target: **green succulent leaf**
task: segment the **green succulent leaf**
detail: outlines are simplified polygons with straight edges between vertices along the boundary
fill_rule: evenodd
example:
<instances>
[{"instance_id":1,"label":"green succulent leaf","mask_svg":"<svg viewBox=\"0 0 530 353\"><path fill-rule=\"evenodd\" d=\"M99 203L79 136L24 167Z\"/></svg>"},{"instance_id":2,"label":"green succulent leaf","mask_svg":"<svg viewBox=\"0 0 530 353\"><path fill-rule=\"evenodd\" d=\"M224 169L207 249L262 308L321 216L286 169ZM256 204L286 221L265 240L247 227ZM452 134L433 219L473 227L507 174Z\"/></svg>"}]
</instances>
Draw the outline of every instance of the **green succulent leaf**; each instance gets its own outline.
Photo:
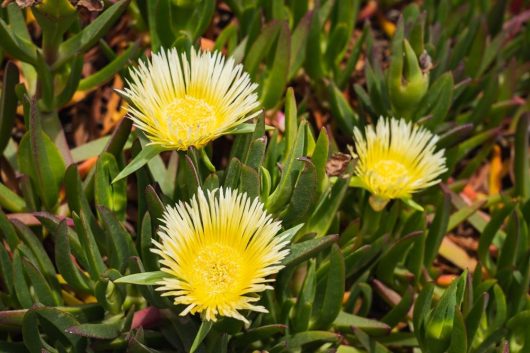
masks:
<instances>
[{"instance_id":1,"label":"green succulent leaf","mask_svg":"<svg viewBox=\"0 0 530 353\"><path fill-rule=\"evenodd\" d=\"M308 330L312 314L313 304L317 287L315 266L315 262L313 260L309 265L302 287L300 291L291 321L291 328L293 332L300 332Z\"/></svg>"},{"instance_id":2,"label":"green succulent leaf","mask_svg":"<svg viewBox=\"0 0 530 353\"><path fill-rule=\"evenodd\" d=\"M348 313L341 311L333 322L333 326L341 330L350 330L354 327L364 331L370 334L380 336L387 334L391 328L386 324L382 322Z\"/></svg>"},{"instance_id":3,"label":"green succulent leaf","mask_svg":"<svg viewBox=\"0 0 530 353\"><path fill-rule=\"evenodd\" d=\"M67 283L73 288L78 291L86 293L90 293L91 289L89 278L77 267L71 259L70 242L68 236L66 221L62 221L59 225L56 231L55 242L55 262L59 271Z\"/></svg>"},{"instance_id":4,"label":"green succulent leaf","mask_svg":"<svg viewBox=\"0 0 530 353\"><path fill-rule=\"evenodd\" d=\"M312 326L313 328L324 329L329 327L334 321L341 310L345 283L345 271L344 258L337 244L333 244L331 248L330 257L330 263L325 281L322 285L318 287L319 291L323 296L322 303L315 317L315 322Z\"/></svg>"},{"instance_id":5,"label":"green succulent leaf","mask_svg":"<svg viewBox=\"0 0 530 353\"><path fill-rule=\"evenodd\" d=\"M297 265L314 256L325 249L329 247L333 244L337 242L338 238L336 235L332 235L324 237L315 239L307 240L299 243L293 244L291 247L289 255L282 261L282 264L287 267Z\"/></svg>"},{"instance_id":6,"label":"green succulent leaf","mask_svg":"<svg viewBox=\"0 0 530 353\"><path fill-rule=\"evenodd\" d=\"M125 68L128 62L138 57L140 53L140 47L137 43L133 43L124 51L118 55L103 68L91 75L80 80L77 89L83 91L89 91L104 84L109 81L119 72Z\"/></svg>"},{"instance_id":7,"label":"green succulent leaf","mask_svg":"<svg viewBox=\"0 0 530 353\"><path fill-rule=\"evenodd\" d=\"M274 324L272 325L266 325L255 328L252 328L247 331L236 334L233 339L234 341L234 345L238 347L243 347L247 346L252 343L257 341L266 339L277 334L285 333L286 325Z\"/></svg>"},{"instance_id":8,"label":"green succulent leaf","mask_svg":"<svg viewBox=\"0 0 530 353\"><path fill-rule=\"evenodd\" d=\"M157 144L147 144L141 151L117 176L113 179L112 183L116 183L133 173L145 165L153 158L160 153L169 149Z\"/></svg>"},{"instance_id":9,"label":"green succulent leaf","mask_svg":"<svg viewBox=\"0 0 530 353\"><path fill-rule=\"evenodd\" d=\"M7 145L11 134L12 127L14 123L16 115L17 100L15 91L15 87L19 81L19 71L14 63L8 62L5 68L1 93L0 94L0 152L3 152Z\"/></svg>"},{"instance_id":10,"label":"green succulent leaf","mask_svg":"<svg viewBox=\"0 0 530 353\"><path fill-rule=\"evenodd\" d=\"M283 218L283 223L287 226L291 226L303 222L314 207L317 200L317 172L315 166L309 158L305 157L301 157L297 160L304 162L304 167L296 182L290 201L285 212L285 216Z\"/></svg>"},{"instance_id":11,"label":"green succulent leaf","mask_svg":"<svg viewBox=\"0 0 530 353\"><path fill-rule=\"evenodd\" d=\"M213 325L212 321L203 320L196 335L190 350L190 353L194 353L199 347L202 342L211 329Z\"/></svg>"},{"instance_id":12,"label":"green succulent leaf","mask_svg":"<svg viewBox=\"0 0 530 353\"><path fill-rule=\"evenodd\" d=\"M278 350L272 349L271 352L287 352L298 349L301 349L304 345L317 342L339 342L340 336L335 333L326 331L305 331L303 332L297 333L291 336L288 336L282 339L280 343L277 347L282 347L282 350Z\"/></svg>"},{"instance_id":13,"label":"green succulent leaf","mask_svg":"<svg viewBox=\"0 0 530 353\"><path fill-rule=\"evenodd\" d=\"M103 36L107 33L110 28L127 8L129 6L130 0L119 0L107 9L92 22L78 33L61 43L58 49L58 57L54 64L54 68L58 68L71 58L76 55L86 52L91 47Z\"/></svg>"},{"instance_id":14,"label":"green succulent leaf","mask_svg":"<svg viewBox=\"0 0 530 353\"><path fill-rule=\"evenodd\" d=\"M29 130L22 139L19 147L18 162L23 172L30 177L36 188L45 206L49 210L53 210L58 203L60 186L62 182L65 172L65 164L61 154L54 143L46 133L42 130L41 123L42 119L35 98L30 102L30 123Z\"/></svg>"},{"instance_id":15,"label":"green succulent leaf","mask_svg":"<svg viewBox=\"0 0 530 353\"><path fill-rule=\"evenodd\" d=\"M119 335L120 331L120 323L109 323L93 324L87 323L66 328L65 332L77 336L98 339L114 339Z\"/></svg>"},{"instance_id":16,"label":"green succulent leaf","mask_svg":"<svg viewBox=\"0 0 530 353\"><path fill-rule=\"evenodd\" d=\"M306 122L304 120L298 128L298 131L296 139L292 149L288 152L280 180L276 188L266 201L266 206L269 211L273 213L279 211L288 201L292 193L296 181L303 167L303 163L297 159L302 156L305 142L305 131L304 131Z\"/></svg>"},{"instance_id":17,"label":"green succulent leaf","mask_svg":"<svg viewBox=\"0 0 530 353\"><path fill-rule=\"evenodd\" d=\"M119 219L124 220L127 200L126 195L126 181L123 179L114 183L112 181L117 175L119 171L118 163L113 155L107 152L100 155L96 164L96 170L94 178L94 195L96 204L107 208L115 213Z\"/></svg>"},{"instance_id":18,"label":"green succulent leaf","mask_svg":"<svg viewBox=\"0 0 530 353\"><path fill-rule=\"evenodd\" d=\"M154 285L161 281L169 276L167 273L160 271L155 271L151 272L138 273L124 276L115 280L114 283L127 283L141 285Z\"/></svg>"},{"instance_id":19,"label":"green succulent leaf","mask_svg":"<svg viewBox=\"0 0 530 353\"><path fill-rule=\"evenodd\" d=\"M0 36L1 48L17 59L35 66L38 64L38 60L37 49L35 45L29 41L23 38L19 37L6 23L3 19L0 19Z\"/></svg>"}]
</instances>

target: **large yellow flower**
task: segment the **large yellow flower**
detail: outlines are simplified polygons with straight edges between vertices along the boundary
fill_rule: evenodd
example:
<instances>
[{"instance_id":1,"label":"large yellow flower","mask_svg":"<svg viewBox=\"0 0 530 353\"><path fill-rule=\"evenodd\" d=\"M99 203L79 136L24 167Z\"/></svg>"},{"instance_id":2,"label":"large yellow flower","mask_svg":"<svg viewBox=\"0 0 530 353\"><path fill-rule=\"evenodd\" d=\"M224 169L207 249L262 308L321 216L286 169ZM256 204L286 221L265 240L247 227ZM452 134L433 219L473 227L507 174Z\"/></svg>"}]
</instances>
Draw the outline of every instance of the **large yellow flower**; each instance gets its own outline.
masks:
<instances>
[{"instance_id":1,"label":"large yellow flower","mask_svg":"<svg viewBox=\"0 0 530 353\"><path fill-rule=\"evenodd\" d=\"M229 132L233 128L259 114L256 90L257 85L252 83L248 74L244 72L241 64L237 65L232 58L226 59L219 53L197 52L192 48L189 60L185 53L179 54L176 49L166 50L162 49L159 53L153 54L150 61L140 62L139 66L131 71L131 79L122 93L133 103L128 107L130 117L138 128L144 131L151 142L171 149L185 150L192 146L201 147L222 134Z\"/></svg>"},{"instance_id":2,"label":"large yellow flower","mask_svg":"<svg viewBox=\"0 0 530 353\"><path fill-rule=\"evenodd\" d=\"M163 291L165 296L174 296L174 303L187 305L180 315L191 313L200 313L204 319L214 321L220 316L232 317L247 322L246 318L238 310L251 310L261 312L267 312L263 306L255 305L260 297L254 294L272 288L269 283L274 280L267 277L278 272L282 267L281 262L289 252L286 248L288 241L282 236L276 236L281 227L280 222L274 221L266 212L262 203L257 199L251 200L247 195L231 189L221 189L205 192L199 189L198 193L187 203L178 203L175 208L168 207L164 213L162 230L159 232L160 242L156 242L153 251L161 256L162 271L167 273L168 277L159 282L158 290Z\"/></svg>"},{"instance_id":3,"label":"large yellow flower","mask_svg":"<svg viewBox=\"0 0 530 353\"><path fill-rule=\"evenodd\" d=\"M355 181L359 186L368 190L372 195L369 202L376 211L383 209L390 199L398 199L409 200L412 193L428 187L439 182L438 176L447 170L445 163L444 150L435 151L438 137L427 130L404 120L380 118L375 129L371 126L366 127L364 136L358 128L354 129L355 146L358 156L358 160L355 170L356 175Z\"/></svg>"}]
</instances>

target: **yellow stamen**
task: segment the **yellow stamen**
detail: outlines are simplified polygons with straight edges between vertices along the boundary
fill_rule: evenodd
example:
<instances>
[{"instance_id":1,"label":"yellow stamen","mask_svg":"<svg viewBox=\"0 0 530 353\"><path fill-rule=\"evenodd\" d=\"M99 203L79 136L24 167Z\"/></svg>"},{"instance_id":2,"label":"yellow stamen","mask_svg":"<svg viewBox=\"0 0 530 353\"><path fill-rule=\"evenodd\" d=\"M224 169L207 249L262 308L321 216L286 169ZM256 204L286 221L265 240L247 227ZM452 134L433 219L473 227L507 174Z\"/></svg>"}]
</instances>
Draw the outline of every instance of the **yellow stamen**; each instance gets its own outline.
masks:
<instances>
[{"instance_id":1,"label":"yellow stamen","mask_svg":"<svg viewBox=\"0 0 530 353\"><path fill-rule=\"evenodd\" d=\"M240 258L240 254L234 256L237 250L232 247L218 243L214 243L203 247L198 253L193 265L196 270L189 281L192 286L203 289L199 295L207 300L217 299L219 295L224 295L225 293L237 288L241 277L241 262L235 260Z\"/></svg>"}]
</instances>

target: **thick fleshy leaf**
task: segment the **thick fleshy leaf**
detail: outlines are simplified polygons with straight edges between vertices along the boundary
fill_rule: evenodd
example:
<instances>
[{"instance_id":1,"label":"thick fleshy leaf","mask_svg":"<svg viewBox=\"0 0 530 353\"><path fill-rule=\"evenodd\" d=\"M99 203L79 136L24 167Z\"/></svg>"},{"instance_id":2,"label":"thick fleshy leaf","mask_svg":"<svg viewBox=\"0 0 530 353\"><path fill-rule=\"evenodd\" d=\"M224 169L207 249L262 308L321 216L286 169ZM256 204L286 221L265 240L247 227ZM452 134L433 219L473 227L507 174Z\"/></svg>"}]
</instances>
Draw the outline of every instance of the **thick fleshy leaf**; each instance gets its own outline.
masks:
<instances>
[{"instance_id":1,"label":"thick fleshy leaf","mask_svg":"<svg viewBox=\"0 0 530 353\"><path fill-rule=\"evenodd\" d=\"M137 156L116 176L112 182L115 183L131 174L148 163L150 160L163 151L168 149L160 145L154 144L150 144L145 146Z\"/></svg>"},{"instance_id":2,"label":"thick fleshy leaf","mask_svg":"<svg viewBox=\"0 0 530 353\"><path fill-rule=\"evenodd\" d=\"M226 132L225 134L245 134L252 133L254 132L256 128L256 124L248 123L244 123L238 125L232 129ZM265 128L266 131L271 131L275 129L273 126L266 125Z\"/></svg>"},{"instance_id":3,"label":"thick fleshy leaf","mask_svg":"<svg viewBox=\"0 0 530 353\"><path fill-rule=\"evenodd\" d=\"M73 335L69 335L65 330L69 327L80 323L71 314L54 308L40 306L36 306L28 310L24 318L22 330L23 335L26 346L31 352L41 352L43 348L47 350L58 345L65 347L69 347L74 351L85 351L87 342L85 339Z\"/></svg>"},{"instance_id":4,"label":"thick fleshy leaf","mask_svg":"<svg viewBox=\"0 0 530 353\"><path fill-rule=\"evenodd\" d=\"M413 303L414 297L414 291L412 287L408 287L404 293L400 298L400 301L397 303L391 303L395 306L385 314L385 316L380 320L385 323L391 327L395 327L398 323L403 322L407 322L409 318L408 317L409 312ZM385 288L387 292L391 292L392 290L388 288L381 283L373 281L380 285L378 289L380 291L381 287Z\"/></svg>"},{"instance_id":5,"label":"thick fleshy leaf","mask_svg":"<svg viewBox=\"0 0 530 353\"><path fill-rule=\"evenodd\" d=\"M0 18L0 36L1 48L17 59L31 64L36 65L38 61L37 53L37 49L35 45L29 41L22 38L16 33L6 24L4 20Z\"/></svg>"},{"instance_id":6,"label":"thick fleshy leaf","mask_svg":"<svg viewBox=\"0 0 530 353\"><path fill-rule=\"evenodd\" d=\"M15 91L15 87L19 81L19 72L16 66L12 62L8 62L4 70L4 74L2 88L0 95L0 154L2 154L9 140L16 115L17 100Z\"/></svg>"},{"instance_id":7,"label":"thick fleshy leaf","mask_svg":"<svg viewBox=\"0 0 530 353\"><path fill-rule=\"evenodd\" d=\"M130 256L136 255L136 249L134 246L131 236L124 228L117 218L114 212L103 206L98 206L98 212L103 226L109 239L109 249L111 249L109 256L109 262L115 269L122 269Z\"/></svg>"},{"instance_id":8,"label":"thick fleshy leaf","mask_svg":"<svg viewBox=\"0 0 530 353\"><path fill-rule=\"evenodd\" d=\"M326 281L321 284L316 291L323 290L323 297L321 305L315 316L315 322L312 328L324 329L329 327L334 321L341 310L343 297L345 286L345 271L344 258L337 244L333 244L330 253L330 264L326 276L325 275Z\"/></svg>"},{"instance_id":9,"label":"thick fleshy leaf","mask_svg":"<svg viewBox=\"0 0 530 353\"><path fill-rule=\"evenodd\" d=\"M87 323L74 326L71 326L65 329L65 332L72 335L90 338L99 339L111 339L115 338L119 335L120 331L120 323L111 323L91 324Z\"/></svg>"},{"instance_id":10,"label":"thick fleshy leaf","mask_svg":"<svg viewBox=\"0 0 530 353\"><path fill-rule=\"evenodd\" d=\"M303 64L305 58L306 52L306 45L310 27L313 12L307 12L304 16L298 23L292 34L291 39L290 66L289 64L289 78L292 78L296 74Z\"/></svg>"},{"instance_id":11,"label":"thick fleshy leaf","mask_svg":"<svg viewBox=\"0 0 530 353\"><path fill-rule=\"evenodd\" d=\"M18 220L13 220L12 222L20 238L27 247L28 251L32 254L24 253L27 257L31 256L35 259L34 263L45 276L50 283L54 286L54 289L59 290L59 284L56 278L56 274L54 266L48 255L42 242L30 228Z\"/></svg>"},{"instance_id":12,"label":"thick fleshy leaf","mask_svg":"<svg viewBox=\"0 0 530 353\"><path fill-rule=\"evenodd\" d=\"M329 99L330 97L330 108L335 119L336 118L340 128L343 132L348 134L352 132L355 126L359 125L359 116L355 113L347 100L344 96L342 92L337 88L333 82L330 82L327 88Z\"/></svg>"},{"instance_id":13,"label":"thick fleshy leaf","mask_svg":"<svg viewBox=\"0 0 530 353\"><path fill-rule=\"evenodd\" d=\"M33 304L34 301L31 295L29 284L27 283L24 272L21 252L17 249L14 253L12 262L13 278L13 284L14 292L18 301L22 308L30 308Z\"/></svg>"},{"instance_id":14,"label":"thick fleshy leaf","mask_svg":"<svg viewBox=\"0 0 530 353\"><path fill-rule=\"evenodd\" d=\"M48 306L57 306L62 304L62 299L60 296L59 292L51 288L43 274L39 270L34 264L27 260L23 259L23 264L25 272L30 280L34 295L38 298L38 302Z\"/></svg>"},{"instance_id":15,"label":"thick fleshy leaf","mask_svg":"<svg viewBox=\"0 0 530 353\"><path fill-rule=\"evenodd\" d=\"M457 310L455 313L455 316L451 336L451 342L449 348L447 352L450 353L464 353L468 352L468 340L466 330L466 326L465 326L463 317L461 312Z\"/></svg>"},{"instance_id":16,"label":"thick fleshy leaf","mask_svg":"<svg viewBox=\"0 0 530 353\"><path fill-rule=\"evenodd\" d=\"M287 351L299 350L303 346L310 343L319 342L338 342L341 336L333 332L321 331L305 331L293 335L288 336L282 339L278 346L283 348L282 352L286 350ZM273 347L272 352L276 352Z\"/></svg>"},{"instance_id":17,"label":"thick fleshy leaf","mask_svg":"<svg viewBox=\"0 0 530 353\"><path fill-rule=\"evenodd\" d=\"M153 285L160 281L169 276L167 273L160 271L154 271L152 272L147 272L128 275L120 278L114 281L114 283L126 283L142 285Z\"/></svg>"},{"instance_id":18,"label":"thick fleshy leaf","mask_svg":"<svg viewBox=\"0 0 530 353\"><path fill-rule=\"evenodd\" d=\"M96 164L96 170L94 178L94 196L96 205L105 207L114 212L120 220L124 220L127 200L126 189L126 181L122 179L116 182L113 182L119 171L118 163L113 155L107 152L100 155Z\"/></svg>"},{"instance_id":19,"label":"thick fleshy leaf","mask_svg":"<svg viewBox=\"0 0 530 353\"><path fill-rule=\"evenodd\" d=\"M17 213L23 212L27 207L25 200L23 199L10 189L6 186L0 182L0 207L12 212Z\"/></svg>"},{"instance_id":20,"label":"thick fleshy leaf","mask_svg":"<svg viewBox=\"0 0 530 353\"><path fill-rule=\"evenodd\" d=\"M110 62L104 67L93 74L87 77L82 79L79 83L78 89L81 90L87 91L91 90L96 87L100 86L113 78L120 70L124 69L129 61L134 59L139 56L140 52L140 48L138 43L133 43L124 51L119 55L118 55Z\"/></svg>"},{"instance_id":21,"label":"thick fleshy leaf","mask_svg":"<svg viewBox=\"0 0 530 353\"><path fill-rule=\"evenodd\" d=\"M85 52L96 43L103 36L107 33L109 29L126 9L129 5L130 0L119 0L107 9L86 27L60 44L59 49L58 58L54 64L54 68L58 68L73 56Z\"/></svg>"},{"instance_id":22,"label":"thick fleshy leaf","mask_svg":"<svg viewBox=\"0 0 530 353\"><path fill-rule=\"evenodd\" d=\"M98 280L101 273L102 273L107 269L100 252L92 230L85 215L81 214L80 216L74 213L73 217L77 233L79 236L80 242L84 249L88 267L87 270L93 280Z\"/></svg>"},{"instance_id":23,"label":"thick fleshy leaf","mask_svg":"<svg viewBox=\"0 0 530 353\"><path fill-rule=\"evenodd\" d=\"M213 325L213 321L205 321L207 320L203 321L202 322L196 335L190 350L190 353L194 353L199 347L202 342L205 338L211 329Z\"/></svg>"},{"instance_id":24,"label":"thick fleshy leaf","mask_svg":"<svg viewBox=\"0 0 530 353\"><path fill-rule=\"evenodd\" d=\"M388 284L392 284L397 265L403 258L412 244L422 235L422 232L414 232L403 237L393 244L381 257L378 264L377 269L378 278L387 283Z\"/></svg>"},{"instance_id":25,"label":"thick fleshy leaf","mask_svg":"<svg viewBox=\"0 0 530 353\"><path fill-rule=\"evenodd\" d=\"M67 226L65 221L62 221L59 225L56 231L55 242L55 262L59 271L67 283L73 288L78 291L87 293L91 291L89 279L74 263L71 258L70 243L68 236Z\"/></svg>"},{"instance_id":26,"label":"thick fleshy leaf","mask_svg":"<svg viewBox=\"0 0 530 353\"><path fill-rule=\"evenodd\" d=\"M391 328L387 324L371 319L344 312L340 312L337 317L333 323L333 326L339 329L344 330L349 330L353 327L360 329L370 334L375 335L384 335L389 332Z\"/></svg>"},{"instance_id":27,"label":"thick fleshy leaf","mask_svg":"<svg viewBox=\"0 0 530 353\"><path fill-rule=\"evenodd\" d=\"M295 143L292 149L288 152L286 160L279 183L274 191L267 200L266 206L269 211L273 213L279 211L288 201L292 193L294 186L299 174L303 167L303 163L297 159L302 156L305 142L305 131L304 131L306 122L304 120L298 128L298 132Z\"/></svg>"},{"instance_id":28,"label":"thick fleshy leaf","mask_svg":"<svg viewBox=\"0 0 530 353\"><path fill-rule=\"evenodd\" d=\"M429 229L430 229L426 240L426 251L424 261L425 266L430 266L432 262L436 256L438 252L439 247L445 234L447 230L449 220L450 210L450 197L448 193L444 192L442 198L438 204L437 211L434 219Z\"/></svg>"},{"instance_id":29,"label":"thick fleshy leaf","mask_svg":"<svg viewBox=\"0 0 530 353\"><path fill-rule=\"evenodd\" d=\"M456 313L462 301L463 293L463 288L466 282L467 274L466 272L457 279L453 281L449 288L446 289L436 306L428 317L426 323L427 343L432 342L447 342L447 345L452 332Z\"/></svg>"},{"instance_id":30,"label":"thick fleshy leaf","mask_svg":"<svg viewBox=\"0 0 530 353\"><path fill-rule=\"evenodd\" d=\"M313 210L317 201L317 172L315 166L308 157L302 157L298 159L304 163L304 167L294 187L293 193L283 218L283 224L286 226L290 226L301 223L306 219L308 214Z\"/></svg>"},{"instance_id":31,"label":"thick fleshy leaf","mask_svg":"<svg viewBox=\"0 0 530 353\"><path fill-rule=\"evenodd\" d=\"M287 22L279 23L279 33L277 38L274 58L267 76L261 86L261 101L265 109L271 108L277 105L283 93L287 80L289 71L291 44L291 36Z\"/></svg>"},{"instance_id":32,"label":"thick fleshy leaf","mask_svg":"<svg viewBox=\"0 0 530 353\"><path fill-rule=\"evenodd\" d=\"M451 106L453 95L454 84L452 73L448 72L441 76L434 82L421 102L418 106L418 108L415 114L415 121L429 114L433 117L427 122L427 126L433 128L442 123L446 116Z\"/></svg>"},{"instance_id":33,"label":"thick fleshy leaf","mask_svg":"<svg viewBox=\"0 0 530 353\"><path fill-rule=\"evenodd\" d=\"M304 229L305 233L310 233L314 232L318 236L322 236L327 233L333 221L337 215L338 210L347 192L349 183L349 179L338 179L331 189L325 194L320 197L320 203L316 206L315 210L307 222Z\"/></svg>"},{"instance_id":34,"label":"thick fleshy leaf","mask_svg":"<svg viewBox=\"0 0 530 353\"><path fill-rule=\"evenodd\" d=\"M309 266L301 289L297 301L291 321L291 328L292 332L300 332L308 330L310 323L317 284L316 279L315 263L313 260Z\"/></svg>"},{"instance_id":35,"label":"thick fleshy leaf","mask_svg":"<svg viewBox=\"0 0 530 353\"><path fill-rule=\"evenodd\" d=\"M233 340L235 345L239 347L245 347L254 342L259 340L263 340L268 338L276 334L280 334L284 332L287 326L278 324L271 325L267 325L254 328L250 329L247 331L234 335Z\"/></svg>"},{"instance_id":36,"label":"thick fleshy leaf","mask_svg":"<svg viewBox=\"0 0 530 353\"><path fill-rule=\"evenodd\" d=\"M23 172L30 177L36 188L46 208L53 211L59 200L59 191L65 172L65 164L61 154L54 143L46 133L42 130L41 121L41 115L38 109L36 100L32 99L30 103L30 112L29 131L23 138L19 146L18 162Z\"/></svg>"},{"instance_id":37,"label":"thick fleshy leaf","mask_svg":"<svg viewBox=\"0 0 530 353\"><path fill-rule=\"evenodd\" d=\"M322 238L308 240L303 242L297 243L292 245L289 255L281 262L285 267L292 266L299 264L308 259L314 256L338 241L338 236L334 235L330 235Z\"/></svg>"}]
</instances>

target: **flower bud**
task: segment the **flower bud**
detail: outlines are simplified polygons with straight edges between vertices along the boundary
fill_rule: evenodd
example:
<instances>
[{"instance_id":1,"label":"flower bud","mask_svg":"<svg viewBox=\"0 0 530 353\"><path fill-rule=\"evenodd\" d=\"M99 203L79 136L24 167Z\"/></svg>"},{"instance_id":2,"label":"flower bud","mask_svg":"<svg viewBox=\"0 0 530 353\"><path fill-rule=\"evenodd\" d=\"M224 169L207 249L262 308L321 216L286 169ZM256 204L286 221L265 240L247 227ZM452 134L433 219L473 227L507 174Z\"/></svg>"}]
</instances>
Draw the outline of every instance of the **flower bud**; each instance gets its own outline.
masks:
<instances>
[{"instance_id":1,"label":"flower bud","mask_svg":"<svg viewBox=\"0 0 530 353\"><path fill-rule=\"evenodd\" d=\"M393 45L393 52L388 79L388 87L390 100L393 108L397 115L409 119L419 103L427 92L429 85L429 76L427 72L424 73L421 68L417 57L409 42L405 39L402 44L398 43Z\"/></svg>"}]
</instances>

